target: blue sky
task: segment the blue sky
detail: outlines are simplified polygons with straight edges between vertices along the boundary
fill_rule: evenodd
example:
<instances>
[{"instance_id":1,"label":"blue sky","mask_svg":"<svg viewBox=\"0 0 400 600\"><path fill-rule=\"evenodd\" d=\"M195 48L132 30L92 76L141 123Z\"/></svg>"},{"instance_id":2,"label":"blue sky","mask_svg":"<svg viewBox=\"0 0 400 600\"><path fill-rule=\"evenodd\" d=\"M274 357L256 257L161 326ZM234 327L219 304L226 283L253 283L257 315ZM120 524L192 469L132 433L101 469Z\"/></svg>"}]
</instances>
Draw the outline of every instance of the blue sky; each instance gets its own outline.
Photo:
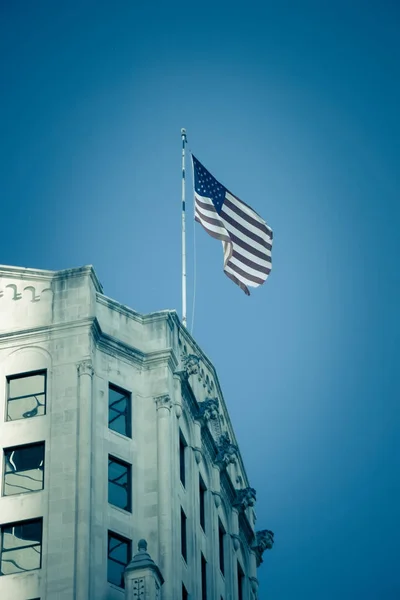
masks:
<instances>
[{"instance_id":1,"label":"blue sky","mask_svg":"<svg viewBox=\"0 0 400 600\"><path fill-rule=\"evenodd\" d=\"M40 1L0 3L1 96L0 194L1 212L0 263L56 270L93 263L106 294L141 312L180 307L180 128L187 128L189 147L218 180L258 211L274 230L273 271L266 284L247 297L222 272L222 248L196 224L197 279L194 336L216 366L252 486L258 491L257 527L273 529L277 541L259 571L260 597L274 600L399 599L398 542L400 531L400 479L398 351L399 343L399 202L400 8L395 1L240 3L151 3L72 0L68 3ZM192 307L194 222L188 218L188 307ZM189 189L189 211L194 210Z\"/></svg>"}]
</instances>

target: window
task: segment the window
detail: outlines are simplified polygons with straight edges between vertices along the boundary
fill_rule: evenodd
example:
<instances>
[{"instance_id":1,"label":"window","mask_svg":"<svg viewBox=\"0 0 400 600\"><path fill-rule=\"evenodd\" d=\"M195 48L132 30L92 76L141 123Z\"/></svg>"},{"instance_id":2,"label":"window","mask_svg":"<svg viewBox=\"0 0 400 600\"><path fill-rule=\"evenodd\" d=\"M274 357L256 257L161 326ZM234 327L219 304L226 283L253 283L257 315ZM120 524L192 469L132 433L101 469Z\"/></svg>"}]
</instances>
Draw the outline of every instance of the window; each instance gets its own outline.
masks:
<instances>
[{"instance_id":1,"label":"window","mask_svg":"<svg viewBox=\"0 0 400 600\"><path fill-rule=\"evenodd\" d=\"M109 428L119 433L128 437L131 437L131 394L128 392L116 386L109 384Z\"/></svg>"},{"instance_id":2,"label":"window","mask_svg":"<svg viewBox=\"0 0 400 600\"><path fill-rule=\"evenodd\" d=\"M181 431L179 433L179 451L180 473L180 480L183 486L185 487L186 479L186 473L185 456L185 452L187 445L187 444L185 440Z\"/></svg>"},{"instance_id":3,"label":"window","mask_svg":"<svg viewBox=\"0 0 400 600\"><path fill-rule=\"evenodd\" d=\"M219 547L219 566L222 574L226 573L225 572L225 560L224 553L225 533L226 533L224 528L220 520L218 518L218 525Z\"/></svg>"},{"instance_id":4,"label":"window","mask_svg":"<svg viewBox=\"0 0 400 600\"><path fill-rule=\"evenodd\" d=\"M124 571L126 566L129 562L131 557L131 541L110 531L108 533L108 582L109 582L119 587L124 588Z\"/></svg>"},{"instance_id":5,"label":"window","mask_svg":"<svg viewBox=\"0 0 400 600\"><path fill-rule=\"evenodd\" d=\"M200 524L204 532L205 532L205 503L206 487L202 478L199 475L199 493L200 515Z\"/></svg>"},{"instance_id":6,"label":"window","mask_svg":"<svg viewBox=\"0 0 400 600\"><path fill-rule=\"evenodd\" d=\"M44 415L46 407L46 371L38 371L20 375L16 375L7 377L7 386L8 390L7 397L7 420L10 421Z\"/></svg>"},{"instance_id":7,"label":"window","mask_svg":"<svg viewBox=\"0 0 400 600\"><path fill-rule=\"evenodd\" d=\"M187 561L187 518L182 508L181 509L181 553L183 558Z\"/></svg>"},{"instance_id":8,"label":"window","mask_svg":"<svg viewBox=\"0 0 400 600\"><path fill-rule=\"evenodd\" d=\"M26 445L9 448L4 450L4 484L3 493L5 496L42 490L44 483L44 443Z\"/></svg>"},{"instance_id":9,"label":"window","mask_svg":"<svg viewBox=\"0 0 400 600\"><path fill-rule=\"evenodd\" d=\"M131 465L123 462L109 455L108 466L108 499L109 503L122 509L131 512Z\"/></svg>"},{"instance_id":10,"label":"window","mask_svg":"<svg viewBox=\"0 0 400 600\"><path fill-rule=\"evenodd\" d=\"M5 575L35 570L41 568L42 541L42 519L35 519L1 526L1 553L0 574Z\"/></svg>"},{"instance_id":11,"label":"window","mask_svg":"<svg viewBox=\"0 0 400 600\"><path fill-rule=\"evenodd\" d=\"M243 600L244 598L244 573L238 561L237 566L237 572L238 592L238 600Z\"/></svg>"},{"instance_id":12,"label":"window","mask_svg":"<svg viewBox=\"0 0 400 600\"><path fill-rule=\"evenodd\" d=\"M202 600L207 600L207 563L202 553L201 556L201 579L202 591L201 596Z\"/></svg>"},{"instance_id":13,"label":"window","mask_svg":"<svg viewBox=\"0 0 400 600\"><path fill-rule=\"evenodd\" d=\"M188 600L189 598L189 596L184 584L182 582L182 600Z\"/></svg>"}]
</instances>

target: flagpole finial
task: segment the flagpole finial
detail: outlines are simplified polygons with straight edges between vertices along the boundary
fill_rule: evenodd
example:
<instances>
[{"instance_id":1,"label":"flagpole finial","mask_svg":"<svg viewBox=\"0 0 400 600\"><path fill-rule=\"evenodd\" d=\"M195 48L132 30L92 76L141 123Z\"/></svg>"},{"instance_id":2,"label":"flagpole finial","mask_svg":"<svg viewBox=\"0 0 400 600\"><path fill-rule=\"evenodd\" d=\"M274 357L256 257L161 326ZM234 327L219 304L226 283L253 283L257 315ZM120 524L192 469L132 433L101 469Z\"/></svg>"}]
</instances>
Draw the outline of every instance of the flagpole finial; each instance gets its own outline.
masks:
<instances>
[{"instance_id":1,"label":"flagpole finial","mask_svg":"<svg viewBox=\"0 0 400 600\"><path fill-rule=\"evenodd\" d=\"M181 134L182 138L184 138L186 142L186 129L185 128L181 128Z\"/></svg>"}]
</instances>

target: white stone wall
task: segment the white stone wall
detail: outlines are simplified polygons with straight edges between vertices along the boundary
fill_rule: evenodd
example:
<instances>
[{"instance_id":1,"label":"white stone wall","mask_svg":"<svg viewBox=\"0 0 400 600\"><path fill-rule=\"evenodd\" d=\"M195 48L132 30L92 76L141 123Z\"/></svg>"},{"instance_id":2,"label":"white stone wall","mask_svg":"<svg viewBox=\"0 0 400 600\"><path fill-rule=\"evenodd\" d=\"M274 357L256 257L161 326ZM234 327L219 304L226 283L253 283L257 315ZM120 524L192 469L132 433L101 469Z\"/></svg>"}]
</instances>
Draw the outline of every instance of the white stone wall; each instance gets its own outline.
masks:
<instances>
[{"instance_id":1,"label":"white stone wall","mask_svg":"<svg viewBox=\"0 0 400 600\"><path fill-rule=\"evenodd\" d=\"M183 353L200 355L199 372L188 379L196 399L200 403L208 397L219 398L221 428L229 432L232 443L236 443L214 368L189 335L182 329L173 310L142 316L102 295L100 285L92 269L87 267L57 273L0 267L0 448L41 441L45 441L45 478L43 491L0 498L0 525L43 516L42 568L36 571L0 577L0 598L6 600L28 600L35 597L48 600L111 600L124 597L124 591L107 582L107 531L111 530L131 540L134 553L140 538L147 539L149 552L160 568L165 580L162 592L162 600L180 600L182 580L193 600L201 597L200 551L208 562L208 598L230 600L237 598L236 563L238 557L247 576L244 598L250 598L250 576L255 576L254 556L245 543L235 551L232 535L239 537L237 514L221 489L219 468L211 462L202 441L202 424L194 418L186 399L182 397L180 372ZM47 415L5 423L6 376L47 368ZM110 454L132 465L132 514L108 504L108 458ZM132 393L132 439L108 429L108 386L110 382ZM218 517L226 530L226 569L223 577L218 568ZM227 466L234 487L249 486L240 455L235 463ZM199 521L199 472L207 486L206 505L207 530L203 533ZM186 451L187 476L185 489L179 479L179 429L188 443ZM188 515L188 561L181 558L180 508ZM253 524L253 509L247 509L248 520ZM3 464L0 460L0 478L3 482Z\"/></svg>"}]
</instances>

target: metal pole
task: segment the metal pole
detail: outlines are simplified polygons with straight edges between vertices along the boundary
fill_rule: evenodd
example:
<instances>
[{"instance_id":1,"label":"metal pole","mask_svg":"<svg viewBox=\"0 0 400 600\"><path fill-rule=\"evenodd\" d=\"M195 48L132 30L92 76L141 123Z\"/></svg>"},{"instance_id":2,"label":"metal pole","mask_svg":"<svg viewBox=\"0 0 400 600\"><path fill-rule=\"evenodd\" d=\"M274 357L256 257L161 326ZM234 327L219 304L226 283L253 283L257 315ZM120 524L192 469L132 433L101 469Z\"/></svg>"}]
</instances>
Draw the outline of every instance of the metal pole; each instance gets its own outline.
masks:
<instances>
[{"instance_id":1,"label":"metal pole","mask_svg":"<svg viewBox=\"0 0 400 600\"><path fill-rule=\"evenodd\" d=\"M186 235L185 212L185 146L187 142L186 131L183 127L181 130L182 144L182 322L185 327L187 326L186 301Z\"/></svg>"}]
</instances>

